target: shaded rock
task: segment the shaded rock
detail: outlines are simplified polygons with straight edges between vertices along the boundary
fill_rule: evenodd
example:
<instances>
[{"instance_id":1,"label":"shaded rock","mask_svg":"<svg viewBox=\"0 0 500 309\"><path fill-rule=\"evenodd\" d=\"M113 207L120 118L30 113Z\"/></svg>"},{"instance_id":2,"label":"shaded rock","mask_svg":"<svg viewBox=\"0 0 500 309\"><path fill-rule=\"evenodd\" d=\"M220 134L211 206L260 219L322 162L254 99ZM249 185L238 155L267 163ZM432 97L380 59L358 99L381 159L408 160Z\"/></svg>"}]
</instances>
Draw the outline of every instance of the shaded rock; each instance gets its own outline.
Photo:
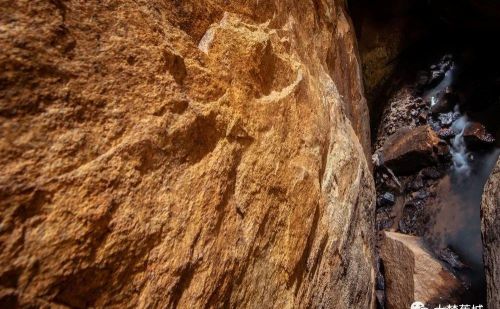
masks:
<instances>
[{"instance_id":1,"label":"shaded rock","mask_svg":"<svg viewBox=\"0 0 500 309\"><path fill-rule=\"evenodd\" d=\"M473 148L479 148L485 146L491 145L495 142L495 138L487 130L482 124L476 122L472 122L466 126L463 132L463 136L464 140L468 147Z\"/></svg>"},{"instance_id":2,"label":"shaded rock","mask_svg":"<svg viewBox=\"0 0 500 309\"><path fill-rule=\"evenodd\" d=\"M413 199L418 199L422 200L427 198L429 195L429 193L425 190L420 190L416 192L414 192L410 195L412 198Z\"/></svg>"},{"instance_id":3,"label":"shaded rock","mask_svg":"<svg viewBox=\"0 0 500 309\"><path fill-rule=\"evenodd\" d=\"M449 62L451 62L453 59L453 55L451 54L445 54L442 59L442 61Z\"/></svg>"},{"instance_id":4,"label":"shaded rock","mask_svg":"<svg viewBox=\"0 0 500 309\"><path fill-rule=\"evenodd\" d=\"M405 175L416 172L422 168L436 163L437 157L435 150L439 142L439 138L429 126L425 125L413 129L405 128L401 129L392 136L387 139L382 149L382 156L384 164L393 170L396 174Z\"/></svg>"},{"instance_id":5,"label":"shaded rock","mask_svg":"<svg viewBox=\"0 0 500 309\"><path fill-rule=\"evenodd\" d=\"M424 186L423 179L421 175L418 175L415 179L408 184L407 188L411 191L416 191L420 189Z\"/></svg>"},{"instance_id":6,"label":"shaded rock","mask_svg":"<svg viewBox=\"0 0 500 309\"><path fill-rule=\"evenodd\" d=\"M381 207L383 208L378 208L376 214L376 226L378 231L379 231L391 228L394 222L393 217L391 213L391 209L388 207Z\"/></svg>"},{"instance_id":7,"label":"shaded rock","mask_svg":"<svg viewBox=\"0 0 500 309\"><path fill-rule=\"evenodd\" d=\"M380 254L384 264L385 278L386 287L385 291L387 308L392 309L410 308L411 304L415 301L420 301L424 303L431 303L436 301L452 303L456 294L461 288L460 282L441 262L436 259L426 247L421 238L392 232L384 232L385 236L381 246Z\"/></svg>"},{"instance_id":8,"label":"shaded rock","mask_svg":"<svg viewBox=\"0 0 500 309\"><path fill-rule=\"evenodd\" d=\"M376 296L378 307L376 308L383 309L385 308L385 292L381 290L376 290Z\"/></svg>"},{"instance_id":9,"label":"shaded rock","mask_svg":"<svg viewBox=\"0 0 500 309\"><path fill-rule=\"evenodd\" d=\"M455 105L459 103L459 99L456 93L452 92L452 90L448 87L447 89L439 93L435 99L435 104L430 107L430 109L431 113L435 114L439 113L443 113L451 111Z\"/></svg>"},{"instance_id":10,"label":"shaded rock","mask_svg":"<svg viewBox=\"0 0 500 309\"><path fill-rule=\"evenodd\" d=\"M450 126L453 122L454 118L453 117L453 112L449 112L447 113L443 113L438 116L438 118L441 124L441 126L446 126L444 127Z\"/></svg>"},{"instance_id":11,"label":"shaded rock","mask_svg":"<svg viewBox=\"0 0 500 309\"><path fill-rule=\"evenodd\" d=\"M426 122L428 118L428 112L424 110L422 111L418 114L418 119L422 124L426 123Z\"/></svg>"},{"instance_id":12,"label":"shaded rock","mask_svg":"<svg viewBox=\"0 0 500 309\"><path fill-rule=\"evenodd\" d=\"M417 73L416 84L419 88L422 88L426 86L429 82L429 76L427 72L425 71L420 71Z\"/></svg>"},{"instance_id":13,"label":"shaded rock","mask_svg":"<svg viewBox=\"0 0 500 309\"><path fill-rule=\"evenodd\" d=\"M416 122L413 117L409 117L409 113L414 107L415 102L414 97L414 91L408 87L402 87L389 98L388 104L384 109L381 121L378 129L376 142L375 145L375 150L380 150L383 146L388 138L402 128L412 128L416 127Z\"/></svg>"},{"instance_id":14,"label":"shaded rock","mask_svg":"<svg viewBox=\"0 0 500 309\"><path fill-rule=\"evenodd\" d=\"M382 262L380 258L381 257L377 257L376 262L377 273L376 284L376 290L385 290L385 280L383 274L383 269Z\"/></svg>"},{"instance_id":15,"label":"shaded rock","mask_svg":"<svg viewBox=\"0 0 500 309\"><path fill-rule=\"evenodd\" d=\"M465 264L463 264L458 255L449 248L444 248L439 251L439 258L449 264L452 268L460 270L461 269L465 268Z\"/></svg>"},{"instance_id":16,"label":"shaded rock","mask_svg":"<svg viewBox=\"0 0 500 309\"><path fill-rule=\"evenodd\" d=\"M428 125L436 132L437 132L442 128L438 118L433 117L429 117L428 121Z\"/></svg>"},{"instance_id":17,"label":"shaded rock","mask_svg":"<svg viewBox=\"0 0 500 309\"><path fill-rule=\"evenodd\" d=\"M431 179L438 179L442 177L443 175L443 173L436 168L434 167L428 167L421 170L423 171L419 172L423 175L424 178Z\"/></svg>"},{"instance_id":18,"label":"shaded rock","mask_svg":"<svg viewBox=\"0 0 500 309\"><path fill-rule=\"evenodd\" d=\"M395 195L389 192L385 192L377 198L377 206L380 207L390 206L394 205L395 201Z\"/></svg>"},{"instance_id":19,"label":"shaded rock","mask_svg":"<svg viewBox=\"0 0 500 309\"><path fill-rule=\"evenodd\" d=\"M441 161L445 161L450 159L451 157L450 149L447 143L441 140L437 146L437 154Z\"/></svg>"},{"instance_id":20,"label":"shaded rock","mask_svg":"<svg viewBox=\"0 0 500 309\"><path fill-rule=\"evenodd\" d=\"M440 128L437 132L438 136L441 138L445 139L453 137L456 135L455 131L451 128Z\"/></svg>"},{"instance_id":21,"label":"shaded rock","mask_svg":"<svg viewBox=\"0 0 500 309\"><path fill-rule=\"evenodd\" d=\"M499 158L484 188L481 206L481 228L484 251L483 254L484 259L487 285L487 298L488 304L487 308L500 308L500 294L498 289L500 286L500 202L500 158Z\"/></svg>"},{"instance_id":22,"label":"shaded rock","mask_svg":"<svg viewBox=\"0 0 500 309\"><path fill-rule=\"evenodd\" d=\"M445 72L441 70L432 70L429 78L428 85L429 87L433 87L437 85L443 80L445 76Z\"/></svg>"}]
</instances>

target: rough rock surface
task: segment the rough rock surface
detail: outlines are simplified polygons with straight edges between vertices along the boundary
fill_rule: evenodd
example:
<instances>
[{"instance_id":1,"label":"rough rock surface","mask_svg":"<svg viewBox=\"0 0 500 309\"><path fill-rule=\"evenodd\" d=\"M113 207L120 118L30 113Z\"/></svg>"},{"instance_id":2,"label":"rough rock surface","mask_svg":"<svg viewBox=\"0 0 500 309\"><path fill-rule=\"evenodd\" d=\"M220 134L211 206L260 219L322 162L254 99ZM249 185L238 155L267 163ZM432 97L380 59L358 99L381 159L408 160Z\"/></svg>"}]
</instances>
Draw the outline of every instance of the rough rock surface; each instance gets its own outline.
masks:
<instances>
[{"instance_id":1,"label":"rough rock surface","mask_svg":"<svg viewBox=\"0 0 500 309\"><path fill-rule=\"evenodd\" d=\"M410 174L418 171L422 168L431 165L437 161L437 155L436 150L438 150L439 138L429 125L421 126L414 129L408 128L403 128L398 131L387 139L383 147L381 152L383 163L397 174Z\"/></svg>"},{"instance_id":2,"label":"rough rock surface","mask_svg":"<svg viewBox=\"0 0 500 309\"><path fill-rule=\"evenodd\" d=\"M410 308L411 304L415 301L419 301L426 304L439 302L443 304L452 297L453 293L459 290L461 287L460 281L439 262L428 250L420 237L412 236L386 231L384 239L382 242L380 253L384 266L385 273L386 303L388 309Z\"/></svg>"},{"instance_id":3,"label":"rough rock surface","mask_svg":"<svg viewBox=\"0 0 500 309\"><path fill-rule=\"evenodd\" d=\"M481 124L477 122L473 122L467 125L463 132L463 137L468 147L473 148L479 148L485 145L491 145L495 143L495 139L492 134L488 132L486 128Z\"/></svg>"},{"instance_id":4,"label":"rough rock surface","mask_svg":"<svg viewBox=\"0 0 500 309\"><path fill-rule=\"evenodd\" d=\"M487 284L487 292L488 304L487 308L500 308L500 296L498 292L500 289L500 158L499 158L494 169L485 186L483 196L481 208L481 226L484 250L483 252Z\"/></svg>"},{"instance_id":5,"label":"rough rock surface","mask_svg":"<svg viewBox=\"0 0 500 309\"><path fill-rule=\"evenodd\" d=\"M419 124L409 112L409 111L415 108L419 105L424 105L424 102L417 102L413 92L410 87L403 87L396 91L389 99L382 116L381 121L378 127L375 145L375 149L378 150L384 145L387 139L401 129L406 128L416 128Z\"/></svg>"},{"instance_id":6,"label":"rough rock surface","mask_svg":"<svg viewBox=\"0 0 500 309\"><path fill-rule=\"evenodd\" d=\"M0 18L0 298L1 306L137 307L141 308L260 307L296 308L303 307L369 308L373 301L374 272L373 267L374 188L365 154L370 154L368 113L363 93L354 35L342 1L216 1L212 0L160 1L23 1L2 0Z\"/></svg>"}]
</instances>

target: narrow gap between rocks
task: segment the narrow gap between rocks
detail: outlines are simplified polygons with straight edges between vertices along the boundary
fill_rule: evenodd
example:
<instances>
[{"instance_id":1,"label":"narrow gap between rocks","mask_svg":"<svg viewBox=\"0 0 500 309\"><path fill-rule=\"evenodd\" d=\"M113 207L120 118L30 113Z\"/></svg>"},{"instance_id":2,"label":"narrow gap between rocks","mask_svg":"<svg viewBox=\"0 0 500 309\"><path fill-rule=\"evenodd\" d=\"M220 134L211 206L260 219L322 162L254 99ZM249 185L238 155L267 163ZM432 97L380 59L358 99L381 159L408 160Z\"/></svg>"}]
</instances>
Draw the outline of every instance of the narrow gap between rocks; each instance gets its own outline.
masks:
<instances>
[{"instance_id":1,"label":"narrow gap between rocks","mask_svg":"<svg viewBox=\"0 0 500 309\"><path fill-rule=\"evenodd\" d=\"M499 49L492 44L499 32L499 11L487 8L477 9L468 1L374 1L349 1L349 6L358 37L368 100L371 114L374 172L377 194L377 209L376 228L378 233L377 256L378 275L376 288L378 308L395 308L404 295L395 295L393 291L404 280L395 275L408 261L390 242L402 243L412 252L414 258L429 259L446 269L443 273L431 273L430 261L422 264L429 267L429 274L417 269L406 276L420 282L425 290L427 299L415 299L425 302L429 306L441 304L486 304L486 288L482 249L480 204L484 185L500 153L500 112L500 70Z\"/></svg>"}]
</instances>

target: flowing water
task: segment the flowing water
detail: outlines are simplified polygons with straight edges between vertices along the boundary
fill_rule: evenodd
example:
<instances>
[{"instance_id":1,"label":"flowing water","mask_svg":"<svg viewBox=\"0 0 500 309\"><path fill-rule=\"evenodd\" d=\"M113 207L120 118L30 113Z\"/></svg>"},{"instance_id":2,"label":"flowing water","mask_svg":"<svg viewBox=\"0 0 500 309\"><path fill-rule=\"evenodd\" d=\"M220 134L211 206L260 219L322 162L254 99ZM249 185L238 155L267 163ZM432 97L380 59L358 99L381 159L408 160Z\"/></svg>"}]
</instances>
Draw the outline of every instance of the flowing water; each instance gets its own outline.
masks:
<instances>
[{"instance_id":1,"label":"flowing water","mask_svg":"<svg viewBox=\"0 0 500 309\"><path fill-rule=\"evenodd\" d=\"M482 253L482 244L480 224L480 206L484 186L500 152L499 148L493 148L480 150L470 150L465 142L463 134L466 127L470 124L470 120L466 112L461 113L457 104L454 109L455 114L460 116L451 124L452 130L457 133L449 142L452 164L447 174L440 182L436 190L437 196L435 204L430 206L434 208L435 214L429 228L427 237L436 249L449 248L459 255L466 268L457 271L458 276L465 282L468 288L462 297L462 301L477 304L486 304L486 290L484 269ZM433 104L437 104L438 93L451 86L452 86L456 67L452 67L447 73L443 81L434 88L426 93L427 99Z\"/></svg>"}]
</instances>

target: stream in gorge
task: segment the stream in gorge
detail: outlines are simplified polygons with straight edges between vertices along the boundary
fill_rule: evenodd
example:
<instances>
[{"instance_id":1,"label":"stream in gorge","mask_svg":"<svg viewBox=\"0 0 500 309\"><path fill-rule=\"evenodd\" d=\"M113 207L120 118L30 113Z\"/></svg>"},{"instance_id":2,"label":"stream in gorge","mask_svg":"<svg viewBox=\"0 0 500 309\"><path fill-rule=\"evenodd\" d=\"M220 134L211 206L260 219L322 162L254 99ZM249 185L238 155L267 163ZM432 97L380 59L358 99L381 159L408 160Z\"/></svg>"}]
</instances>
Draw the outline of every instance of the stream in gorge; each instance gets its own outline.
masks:
<instances>
[{"instance_id":1,"label":"stream in gorge","mask_svg":"<svg viewBox=\"0 0 500 309\"><path fill-rule=\"evenodd\" d=\"M436 0L422 1L384 1L350 0L350 8L357 35L362 62L366 94L370 110L375 185L376 189L377 270L376 295L378 308L408 308L413 301L420 301L429 307L466 304L487 306L487 292L483 250L481 206L484 186L500 154L500 49L493 43L500 32L497 6L484 2Z\"/></svg>"},{"instance_id":2,"label":"stream in gorge","mask_svg":"<svg viewBox=\"0 0 500 309\"><path fill-rule=\"evenodd\" d=\"M471 303L484 304L486 299L486 288L484 270L481 231L480 205L484 186L500 152L499 148L485 144L470 148L464 135L467 130L481 122L480 118L477 123L470 120L466 110L461 110L458 103L452 106L452 111L441 113L436 117L439 121L429 120L430 124L438 132L448 125L450 130L454 136L446 136L449 146L451 158L451 165L444 176L437 185L434 206L434 214L424 235L438 252L442 252L448 248L450 252L455 252L456 256L444 258L456 272L467 288L461 298L463 303ZM460 69L456 63L447 71L443 80L435 87L424 94L424 100L430 103L430 109L443 102L439 102L439 94L454 88L454 77ZM487 139L493 140L492 136L482 136ZM455 263L449 258L456 259Z\"/></svg>"},{"instance_id":3,"label":"stream in gorge","mask_svg":"<svg viewBox=\"0 0 500 309\"><path fill-rule=\"evenodd\" d=\"M461 288L435 301L436 305L440 303L471 304L486 304L486 289L481 232L481 201L484 185L500 153L495 136L498 131L498 97L495 92L483 92L482 82L492 85L473 74L471 78L467 53L443 54L424 69L416 72L412 82L403 84L389 96L389 103L382 117L375 146L378 166L375 175L377 190L377 230L390 231L421 237L429 250L460 282ZM400 156L385 163L383 156L391 157L392 144L404 143L404 139L398 137L402 132L414 140L415 150L407 158L400 154L408 149L394 151ZM433 142L422 136L417 129L424 126L430 127L437 137L431 153L419 149ZM383 308L384 300L379 300L379 307ZM383 283L378 285L379 290L385 287ZM384 272L382 264L380 268L382 278ZM424 138L423 146L418 143ZM492 83L497 83L498 79L494 78Z\"/></svg>"}]
</instances>

